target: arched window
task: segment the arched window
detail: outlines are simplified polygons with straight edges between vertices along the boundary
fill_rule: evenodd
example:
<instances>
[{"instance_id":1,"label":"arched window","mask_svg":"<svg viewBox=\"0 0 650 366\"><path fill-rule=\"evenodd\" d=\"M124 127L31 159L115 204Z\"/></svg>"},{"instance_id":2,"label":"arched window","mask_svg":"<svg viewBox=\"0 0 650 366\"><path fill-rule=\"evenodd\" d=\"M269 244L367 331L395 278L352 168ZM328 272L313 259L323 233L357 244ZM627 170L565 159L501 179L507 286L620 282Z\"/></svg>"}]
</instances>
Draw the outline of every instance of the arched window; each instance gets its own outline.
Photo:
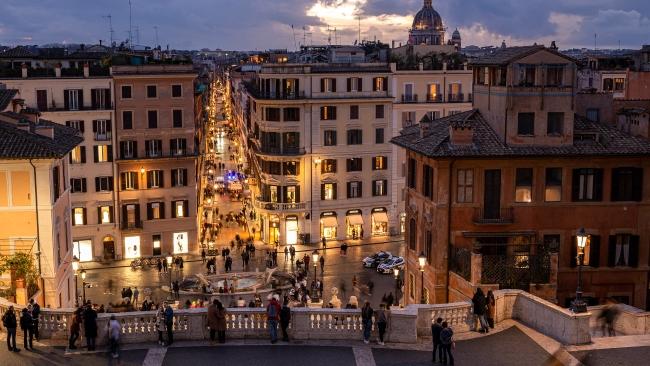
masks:
<instances>
[{"instance_id":1,"label":"arched window","mask_svg":"<svg viewBox=\"0 0 650 366\"><path fill-rule=\"evenodd\" d=\"M416 250L416 220L412 217L409 222L409 226L408 239L409 249L414 250Z\"/></svg>"}]
</instances>

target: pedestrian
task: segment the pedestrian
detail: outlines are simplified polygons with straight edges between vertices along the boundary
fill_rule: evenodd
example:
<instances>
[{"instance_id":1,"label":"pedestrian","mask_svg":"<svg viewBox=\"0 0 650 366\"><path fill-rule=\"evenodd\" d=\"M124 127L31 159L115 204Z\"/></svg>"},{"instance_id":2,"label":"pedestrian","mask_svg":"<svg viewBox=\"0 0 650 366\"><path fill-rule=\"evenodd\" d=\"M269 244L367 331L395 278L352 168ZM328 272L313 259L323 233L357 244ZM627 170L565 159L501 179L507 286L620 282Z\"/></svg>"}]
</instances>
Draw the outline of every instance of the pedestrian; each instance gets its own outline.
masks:
<instances>
[{"instance_id":1,"label":"pedestrian","mask_svg":"<svg viewBox=\"0 0 650 366\"><path fill-rule=\"evenodd\" d=\"M374 287L374 282L371 280L370 279L367 283L368 289L368 294L371 295L372 295L372 294Z\"/></svg>"},{"instance_id":2,"label":"pedestrian","mask_svg":"<svg viewBox=\"0 0 650 366\"><path fill-rule=\"evenodd\" d=\"M204 247L201 252L202 262L203 263L207 262L206 261L206 253Z\"/></svg>"},{"instance_id":3,"label":"pedestrian","mask_svg":"<svg viewBox=\"0 0 650 366\"><path fill-rule=\"evenodd\" d=\"M292 245L289 250L290 252L290 259L293 264L295 257L295 249L293 245Z\"/></svg>"},{"instance_id":4,"label":"pedestrian","mask_svg":"<svg viewBox=\"0 0 650 366\"><path fill-rule=\"evenodd\" d=\"M285 295L282 307L279 314L280 320L280 324L282 332L283 339L284 343L289 341L288 332L287 330L291 319L291 311L289 307L289 299Z\"/></svg>"},{"instance_id":5,"label":"pedestrian","mask_svg":"<svg viewBox=\"0 0 650 366\"><path fill-rule=\"evenodd\" d=\"M494 328L494 322L496 309L495 308L496 303L494 295L492 290L488 290L486 298L487 307L487 311L486 315L488 324L490 328Z\"/></svg>"},{"instance_id":6,"label":"pedestrian","mask_svg":"<svg viewBox=\"0 0 650 366\"><path fill-rule=\"evenodd\" d=\"M284 257L285 263L289 258L289 250L287 246L285 246L284 251Z\"/></svg>"},{"instance_id":7,"label":"pedestrian","mask_svg":"<svg viewBox=\"0 0 650 366\"><path fill-rule=\"evenodd\" d=\"M138 286L136 286L133 292L133 303L136 308L138 303L139 297L139 291L137 287Z\"/></svg>"},{"instance_id":8,"label":"pedestrian","mask_svg":"<svg viewBox=\"0 0 650 366\"><path fill-rule=\"evenodd\" d=\"M165 324L167 332L168 339L167 343L167 347L173 343L173 324L174 312L170 305L168 303L165 310Z\"/></svg>"},{"instance_id":9,"label":"pedestrian","mask_svg":"<svg viewBox=\"0 0 650 366\"><path fill-rule=\"evenodd\" d=\"M3 325L7 331L7 344L9 351L18 352L21 350L16 347L16 339L17 321L15 311L13 305L11 305L4 314L2 318Z\"/></svg>"},{"instance_id":10,"label":"pedestrian","mask_svg":"<svg viewBox=\"0 0 650 366\"><path fill-rule=\"evenodd\" d=\"M20 318L20 326L23 331L24 345L24 349L27 350L33 349L33 321L32 316L27 308L22 308L22 314Z\"/></svg>"},{"instance_id":11,"label":"pedestrian","mask_svg":"<svg viewBox=\"0 0 650 366\"><path fill-rule=\"evenodd\" d=\"M281 312L281 307L277 299L279 296L275 293L270 299L266 309L269 330L270 334L271 342L273 344L277 342L277 328L279 316L280 310Z\"/></svg>"},{"instance_id":12,"label":"pedestrian","mask_svg":"<svg viewBox=\"0 0 650 366\"><path fill-rule=\"evenodd\" d=\"M310 259L309 255L305 254L303 257L303 261L305 265L305 269L308 270L309 268Z\"/></svg>"},{"instance_id":13,"label":"pedestrian","mask_svg":"<svg viewBox=\"0 0 650 366\"><path fill-rule=\"evenodd\" d=\"M95 351L95 342L97 335L97 312L92 308L92 304L90 300L88 300L84 312L83 316L84 330L84 335L86 339L87 347L87 351Z\"/></svg>"},{"instance_id":14,"label":"pedestrian","mask_svg":"<svg viewBox=\"0 0 650 366\"><path fill-rule=\"evenodd\" d=\"M31 309L31 314L33 321L33 327L32 327L34 335L34 338L38 341L40 340L39 331L39 321L41 309L40 311L40 305L33 300L35 299L30 299L29 304L31 305L32 311Z\"/></svg>"},{"instance_id":15,"label":"pedestrian","mask_svg":"<svg viewBox=\"0 0 650 366\"><path fill-rule=\"evenodd\" d=\"M321 255L319 259L321 270L321 274L324 274L325 259L323 255Z\"/></svg>"},{"instance_id":16,"label":"pedestrian","mask_svg":"<svg viewBox=\"0 0 650 366\"><path fill-rule=\"evenodd\" d=\"M387 295L386 299L386 303L389 307L393 305L394 303L394 297L391 290L391 292Z\"/></svg>"},{"instance_id":17,"label":"pedestrian","mask_svg":"<svg viewBox=\"0 0 650 366\"><path fill-rule=\"evenodd\" d=\"M443 322L441 325L443 329L441 330L440 335L440 342L442 346L443 352L443 356L442 363L446 364L448 360L450 365L454 365L454 359L452 353L452 349L455 348L455 344L453 340L453 330L448 326L447 322Z\"/></svg>"},{"instance_id":18,"label":"pedestrian","mask_svg":"<svg viewBox=\"0 0 650 366\"><path fill-rule=\"evenodd\" d=\"M225 343L226 337L225 333L227 326L226 320L227 312L223 305L219 300L215 300L216 302L216 328L218 335L218 340L221 344Z\"/></svg>"},{"instance_id":19,"label":"pedestrian","mask_svg":"<svg viewBox=\"0 0 650 366\"><path fill-rule=\"evenodd\" d=\"M601 329L603 337L608 336L616 336L614 324L619 312L615 302L611 299L607 299L605 305L600 313L597 318L597 319L601 325Z\"/></svg>"},{"instance_id":20,"label":"pedestrian","mask_svg":"<svg viewBox=\"0 0 650 366\"><path fill-rule=\"evenodd\" d=\"M161 259L158 259L157 264L158 274L160 275L162 271L163 266L162 263Z\"/></svg>"},{"instance_id":21,"label":"pedestrian","mask_svg":"<svg viewBox=\"0 0 650 366\"><path fill-rule=\"evenodd\" d=\"M438 317L435 322L431 325L431 329L433 348L432 358L432 362L436 363L436 352L437 350L439 362L442 362L443 358L443 348L440 342L440 334L442 330L442 318Z\"/></svg>"},{"instance_id":22,"label":"pedestrian","mask_svg":"<svg viewBox=\"0 0 650 366\"><path fill-rule=\"evenodd\" d=\"M70 328L69 349L73 350L77 348L75 344L80 335L81 317L81 309L78 309L74 312Z\"/></svg>"},{"instance_id":23,"label":"pedestrian","mask_svg":"<svg viewBox=\"0 0 650 366\"><path fill-rule=\"evenodd\" d=\"M375 321L378 331L379 336L378 345L384 345L384 336L386 329L387 325L386 304L380 304L380 309L376 311L375 317Z\"/></svg>"},{"instance_id":24,"label":"pedestrian","mask_svg":"<svg viewBox=\"0 0 650 366\"><path fill-rule=\"evenodd\" d=\"M365 301L364 305L361 312L363 328L363 332L364 344L368 344L370 340L370 336L372 325L372 317L374 312L368 301Z\"/></svg>"},{"instance_id":25,"label":"pedestrian","mask_svg":"<svg viewBox=\"0 0 650 366\"><path fill-rule=\"evenodd\" d=\"M163 332L164 334L166 324L165 317L165 309L167 305L166 301L162 306L158 308L156 316L156 324L155 322L157 333L158 331L158 344L164 346L165 344L163 337Z\"/></svg>"},{"instance_id":26,"label":"pedestrian","mask_svg":"<svg viewBox=\"0 0 650 366\"><path fill-rule=\"evenodd\" d=\"M168 264L166 260L161 260L162 262L162 263L163 270L166 274L168 270Z\"/></svg>"},{"instance_id":27,"label":"pedestrian","mask_svg":"<svg viewBox=\"0 0 650 366\"><path fill-rule=\"evenodd\" d=\"M356 275L353 275L352 283L353 287L357 287L358 281Z\"/></svg>"},{"instance_id":28,"label":"pedestrian","mask_svg":"<svg viewBox=\"0 0 650 366\"><path fill-rule=\"evenodd\" d=\"M121 328L120 324L116 319L115 315L111 315L110 320L108 326L108 331L110 346L110 351L113 358L119 358L118 350Z\"/></svg>"},{"instance_id":29,"label":"pedestrian","mask_svg":"<svg viewBox=\"0 0 650 366\"><path fill-rule=\"evenodd\" d=\"M217 319L217 304L218 300L214 299L212 304L208 307L207 314L207 319L210 335L210 339L213 343L215 341L215 337L217 330L218 326L217 325L218 320Z\"/></svg>"},{"instance_id":30,"label":"pedestrian","mask_svg":"<svg viewBox=\"0 0 650 366\"><path fill-rule=\"evenodd\" d=\"M489 327L485 316L487 308L486 307L486 298L481 288L478 288L475 294L472 299L473 307L473 312L476 316L480 324L479 332L483 332L487 333L489 331Z\"/></svg>"},{"instance_id":31,"label":"pedestrian","mask_svg":"<svg viewBox=\"0 0 650 366\"><path fill-rule=\"evenodd\" d=\"M323 249L326 249L326 238L323 236L321 240L322 241L322 245Z\"/></svg>"}]
</instances>

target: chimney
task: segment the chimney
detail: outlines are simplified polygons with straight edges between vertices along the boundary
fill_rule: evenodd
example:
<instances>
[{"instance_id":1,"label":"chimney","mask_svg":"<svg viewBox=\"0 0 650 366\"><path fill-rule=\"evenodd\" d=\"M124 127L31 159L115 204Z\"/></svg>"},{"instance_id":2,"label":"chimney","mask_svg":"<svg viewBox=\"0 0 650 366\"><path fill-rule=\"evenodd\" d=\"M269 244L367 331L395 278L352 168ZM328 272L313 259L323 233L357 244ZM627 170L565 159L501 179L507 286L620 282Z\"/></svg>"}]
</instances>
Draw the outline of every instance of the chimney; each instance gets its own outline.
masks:
<instances>
[{"instance_id":1,"label":"chimney","mask_svg":"<svg viewBox=\"0 0 650 366\"><path fill-rule=\"evenodd\" d=\"M88 78L90 76L89 73L89 66L88 62L85 62L83 65L83 72L84 78Z\"/></svg>"},{"instance_id":2,"label":"chimney","mask_svg":"<svg viewBox=\"0 0 650 366\"><path fill-rule=\"evenodd\" d=\"M12 111L15 113L19 113L22 109L24 105L24 99L21 99L17 98L12 100Z\"/></svg>"},{"instance_id":3,"label":"chimney","mask_svg":"<svg viewBox=\"0 0 650 366\"><path fill-rule=\"evenodd\" d=\"M418 67L419 71L423 71L424 70L424 66L423 62L419 62Z\"/></svg>"},{"instance_id":4,"label":"chimney","mask_svg":"<svg viewBox=\"0 0 650 366\"><path fill-rule=\"evenodd\" d=\"M55 76L56 78L60 78L61 76L61 63L57 63L55 66Z\"/></svg>"},{"instance_id":5,"label":"chimney","mask_svg":"<svg viewBox=\"0 0 650 366\"><path fill-rule=\"evenodd\" d=\"M420 137L423 138L429 136L431 133L433 125L433 121L429 119L425 120L424 119L420 121Z\"/></svg>"},{"instance_id":6,"label":"chimney","mask_svg":"<svg viewBox=\"0 0 650 366\"><path fill-rule=\"evenodd\" d=\"M28 76L28 69L26 64L24 63L22 63L21 68L22 78L27 78Z\"/></svg>"},{"instance_id":7,"label":"chimney","mask_svg":"<svg viewBox=\"0 0 650 366\"><path fill-rule=\"evenodd\" d=\"M24 108L21 112L21 113L26 119L35 124L38 124L39 120L39 116L40 114L37 110L30 108Z\"/></svg>"},{"instance_id":8,"label":"chimney","mask_svg":"<svg viewBox=\"0 0 650 366\"><path fill-rule=\"evenodd\" d=\"M449 129L450 141L452 145L459 146L467 146L473 144L473 127L468 124L464 123L450 125Z\"/></svg>"},{"instance_id":9,"label":"chimney","mask_svg":"<svg viewBox=\"0 0 650 366\"><path fill-rule=\"evenodd\" d=\"M34 130L34 133L47 137L51 139L54 139L54 128L51 126L36 126Z\"/></svg>"}]
</instances>

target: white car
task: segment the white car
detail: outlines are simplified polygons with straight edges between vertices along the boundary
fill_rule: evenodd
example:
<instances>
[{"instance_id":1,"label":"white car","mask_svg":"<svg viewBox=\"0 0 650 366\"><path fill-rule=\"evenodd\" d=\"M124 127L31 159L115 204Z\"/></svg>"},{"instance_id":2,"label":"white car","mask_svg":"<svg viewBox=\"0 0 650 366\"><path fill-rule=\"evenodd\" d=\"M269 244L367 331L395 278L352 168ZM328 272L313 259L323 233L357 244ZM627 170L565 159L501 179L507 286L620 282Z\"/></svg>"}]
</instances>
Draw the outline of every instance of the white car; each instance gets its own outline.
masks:
<instances>
[{"instance_id":1,"label":"white car","mask_svg":"<svg viewBox=\"0 0 650 366\"><path fill-rule=\"evenodd\" d=\"M389 252L381 251L379 252L374 254L370 256L366 257L362 260L364 267L369 268L377 267L379 264L388 259L392 258L392 254Z\"/></svg>"},{"instance_id":2,"label":"white car","mask_svg":"<svg viewBox=\"0 0 650 366\"><path fill-rule=\"evenodd\" d=\"M397 256L389 259L385 261L377 266L377 271L378 273L389 274L393 273L393 268L397 268L401 269L404 265L404 258L402 257L397 257Z\"/></svg>"}]
</instances>

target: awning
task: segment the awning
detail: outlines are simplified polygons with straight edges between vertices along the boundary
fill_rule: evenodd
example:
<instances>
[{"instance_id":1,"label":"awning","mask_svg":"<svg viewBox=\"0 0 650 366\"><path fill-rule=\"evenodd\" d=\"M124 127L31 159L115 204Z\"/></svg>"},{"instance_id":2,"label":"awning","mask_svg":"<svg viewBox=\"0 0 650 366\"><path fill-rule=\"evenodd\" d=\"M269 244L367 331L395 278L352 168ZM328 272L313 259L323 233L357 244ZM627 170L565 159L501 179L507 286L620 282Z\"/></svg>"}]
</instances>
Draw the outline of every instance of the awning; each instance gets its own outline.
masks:
<instances>
[{"instance_id":1,"label":"awning","mask_svg":"<svg viewBox=\"0 0 650 366\"><path fill-rule=\"evenodd\" d=\"M363 225L363 219L361 215L359 214L355 214L353 215L348 215L347 218L349 224L352 225Z\"/></svg>"},{"instance_id":2,"label":"awning","mask_svg":"<svg viewBox=\"0 0 650 366\"><path fill-rule=\"evenodd\" d=\"M337 217L335 216L327 216L320 219L323 226L328 227L334 227L338 226L337 219Z\"/></svg>"},{"instance_id":3,"label":"awning","mask_svg":"<svg viewBox=\"0 0 650 366\"><path fill-rule=\"evenodd\" d=\"M375 212L371 214L375 222L388 222L388 217L386 212Z\"/></svg>"}]
</instances>

